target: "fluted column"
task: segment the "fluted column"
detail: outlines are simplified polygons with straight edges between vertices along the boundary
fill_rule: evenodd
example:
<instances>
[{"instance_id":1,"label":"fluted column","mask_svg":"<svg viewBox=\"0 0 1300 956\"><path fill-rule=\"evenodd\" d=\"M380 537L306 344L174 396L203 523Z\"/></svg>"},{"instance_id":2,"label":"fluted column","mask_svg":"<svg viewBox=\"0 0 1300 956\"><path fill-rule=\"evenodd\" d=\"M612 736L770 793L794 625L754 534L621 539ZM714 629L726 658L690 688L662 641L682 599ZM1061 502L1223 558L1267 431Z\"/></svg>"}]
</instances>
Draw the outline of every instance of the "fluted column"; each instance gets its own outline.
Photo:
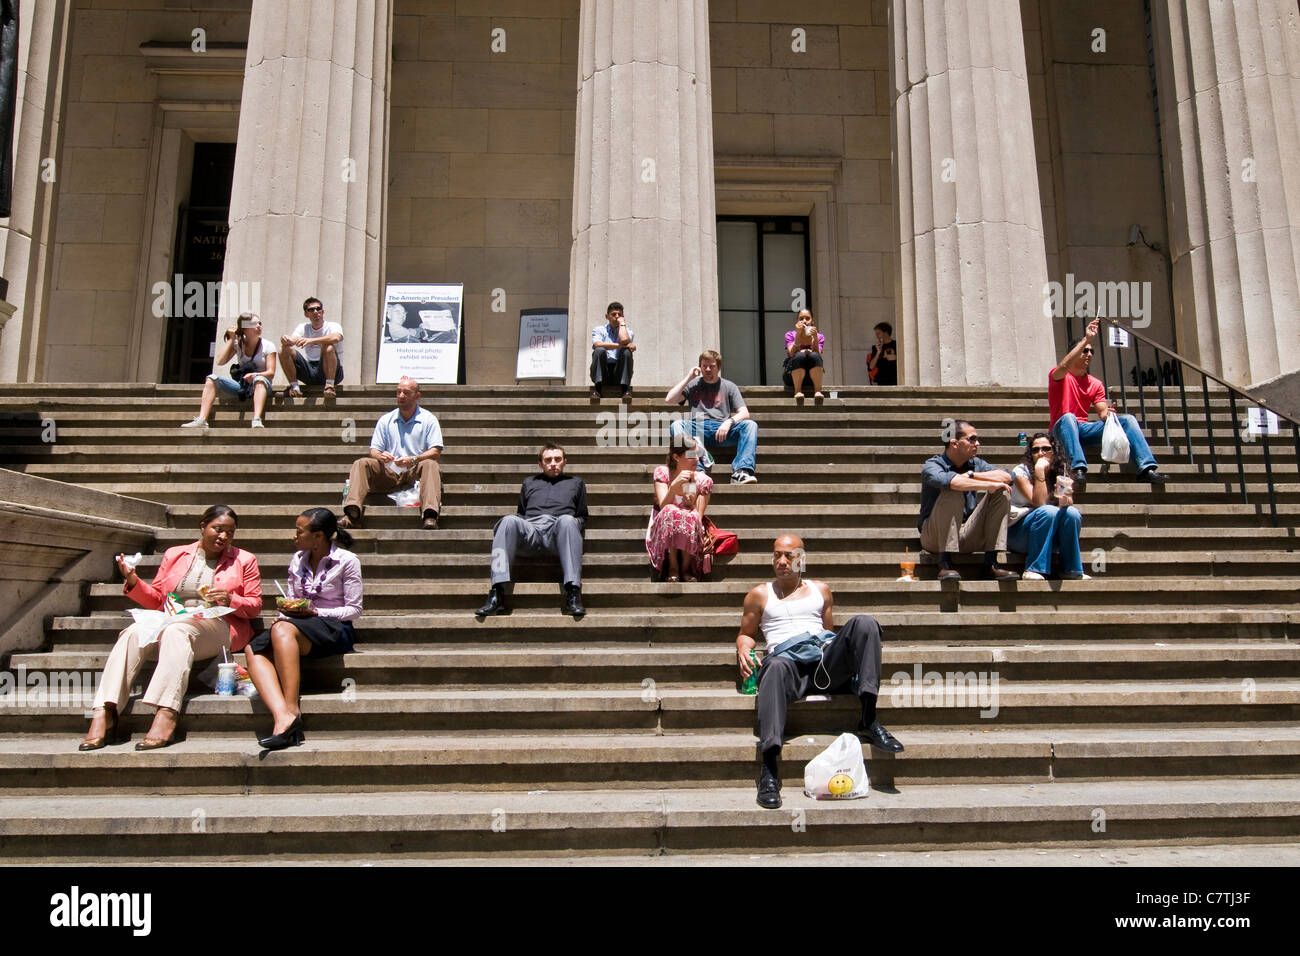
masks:
<instances>
[{"instance_id":1,"label":"fluted column","mask_svg":"<svg viewBox=\"0 0 1300 956\"><path fill-rule=\"evenodd\" d=\"M993 384L1027 386L1042 385L1054 359L1051 321L1043 313L1047 271L1019 0L892 0L891 68L895 181L900 250L895 286L907 385Z\"/></svg>"},{"instance_id":2,"label":"fluted column","mask_svg":"<svg viewBox=\"0 0 1300 956\"><path fill-rule=\"evenodd\" d=\"M1161 0L1152 4L1174 288L1174 307L1179 349L1228 380L1245 386L1300 367L1300 160L1300 29L1294 0Z\"/></svg>"},{"instance_id":3,"label":"fluted column","mask_svg":"<svg viewBox=\"0 0 1300 956\"><path fill-rule=\"evenodd\" d=\"M16 308L0 335L0 381L38 381L44 377L44 321L47 309L52 253L51 242L58 182L57 160L61 141L64 76L68 54L68 4L57 3L23 3L19 23L19 85L14 134L15 152L10 218L0 221L0 273L10 282L6 300Z\"/></svg>"},{"instance_id":4,"label":"fluted column","mask_svg":"<svg viewBox=\"0 0 1300 956\"><path fill-rule=\"evenodd\" d=\"M344 365L350 382L374 381L381 289L391 19L390 0L254 0L242 97L224 274L224 282L259 281L260 305L267 332L276 338L302 319L301 301L311 294L324 300L327 320L340 322L344 329Z\"/></svg>"},{"instance_id":5,"label":"fluted column","mask_svg":"<svg viewBox=\"0 0 1300 956\"><path fill-rule=\"evenodd\" d=\"M570 297L570 337L569 382L586 382L590 360L590 329L602 319L609 300L622 301L636 336L636 382L670 385L693 365L701 348L718 348L719 331L708 0L581 0Z\"/></svg>"}]
</instances>

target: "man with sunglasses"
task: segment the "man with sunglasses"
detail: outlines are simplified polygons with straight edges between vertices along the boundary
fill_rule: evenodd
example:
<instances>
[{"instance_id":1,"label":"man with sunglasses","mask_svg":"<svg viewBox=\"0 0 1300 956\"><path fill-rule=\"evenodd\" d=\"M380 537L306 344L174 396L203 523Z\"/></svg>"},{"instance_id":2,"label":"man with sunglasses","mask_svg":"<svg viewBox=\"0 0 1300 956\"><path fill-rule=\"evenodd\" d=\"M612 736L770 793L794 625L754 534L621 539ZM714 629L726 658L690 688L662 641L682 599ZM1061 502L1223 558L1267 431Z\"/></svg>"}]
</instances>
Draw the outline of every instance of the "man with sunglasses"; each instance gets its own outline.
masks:
<instances>
[{"instance_id":1,"label":"man with sunglasses","mask_svg":"<svg viewBox=\"0 0 1300 956\"><path fill-rule=\"evenodd\" d=\"M334 397L336 393L335 385L343 382L343 369L340 345L344 336L342 326L337 323L325 321L323 304L318 298L308 297L303 304L305 320L296 327L292 333L281 337L280 363L289 381L284 397L302 397L299 379L308 385L322 385L324 396Z\"/></svg>"},{"instance_id":2,"label":"man with sunglasses","mask_svg":"<svg viewBox=\"0 0 1300 956\"><path fill-rule=\"evenodd\" d=\"M1012 475L994 467L978 456L979 440L974 424L960 419L951 425L951 433L945 432L945 451L927 460L922 469L921 505L918 523L922 548L939 556L939 581L960 580L960 573L952 567L951 553L984 552L983 576L995 580L1016 580L1020 575L997 565L996 556L1006 545Z\"/></svg>"},{"instance_id":3,"label":"man with sunglasses","mask_svg":"<svg viewBox=\"0 0 1300 956\"><path fill-rule=\"evenodd\" d=\"M1073 342L1070 350L1051 371L1049 377L1049 403L1051 432L1061 443L1069 459L1076 492L1087 480L1087 462L1083 446L1095 447L1101 444L1107 416L1115 413L1108 407L1104 383L1088 373L1094 351L1093 344L1099 332L1099 320L1094 319L1087 325L1084 336ZM1150 450L1137 420L1132 415L1124 414L1118 418L1130 445L1130 461L1138 471L1138 480L1155 485L1164 483L1169 479L1157 471L1157 462ZM1098 413L1098 421L1088 421L1092 410Z\"/></svg>"}]
</instances>

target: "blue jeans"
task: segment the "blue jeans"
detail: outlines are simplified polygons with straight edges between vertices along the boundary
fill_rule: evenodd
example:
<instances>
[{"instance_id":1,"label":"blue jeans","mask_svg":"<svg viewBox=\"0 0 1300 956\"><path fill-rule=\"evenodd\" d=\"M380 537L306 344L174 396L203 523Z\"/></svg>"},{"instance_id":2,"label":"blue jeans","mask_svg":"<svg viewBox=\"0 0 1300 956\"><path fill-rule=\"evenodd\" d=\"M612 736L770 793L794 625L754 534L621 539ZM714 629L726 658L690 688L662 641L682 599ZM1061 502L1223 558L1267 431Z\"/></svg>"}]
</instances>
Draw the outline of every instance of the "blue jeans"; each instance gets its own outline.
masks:
<instances>
[{"instance_id":1,"label":"blue jeans","mask_svg":"<svg viewBox=\"0 0 1300 956\"><path fill-rule=\"evenodd\" d=\"M1082 574L1082 568L1079 535L1082 520L1081 513L1073 506L1064 509L1051 505L1044 505L1029 512L1018 522L1008 528L1007 550L1024 553L1026 557L1026 569L1046 576L1050 573L1053 552L1058 550L1060 557L1060 573L1070 575Z\"/></svg>"},{"instance_id":2,"label":"blue jeans","mask_svg":"<svg viewBox=\"0 0 1300 956\"><path fill-rule=\"evenodd\" d=\"M703 439L707 450L716 455L725 446L735 447L735 456L730 467L733 474L743 469L754 473L757 441L757 424L749 419L734 423L723 441L719 442L714 438L723 422L713 419L689 419L674 421L670 426L670 435L684 434ZM701 461L697 466L700 471L705 469Z\"/></svg>"},{"instance_id":3,"label":"blue jeans","mask_svg":"<svg viewBox=\"0 0 1300 956\"><path fill-rule=\"evenodd\" d=\"M258 374L251 384L242 381L238 382L224 375L213 374L208 376L214 383L218 392L224 396L241 400L251 397L257 384L261 384L267 389L268 397L272 391L271 379L264 374Z\"/></svg>"},{"instance_id":4,"label":"blue jeans","mask_svg":"<svg viewBox=\"0 0 1300 956\"><path fill-rule=\"evenodd\" d=\"M1087 460L1084 454L1084 446L1100 448L1105 421L1079 422L1072 413L1064 413L1052 428L1052 432L1060 441L1071 462L1071 468L1087 470ZM1120 416L1120 422L1130 444L1130 461L1139 472L1155 468L1157 463L1134 416L1125 414Z\"/></svg>"}]
</instances>

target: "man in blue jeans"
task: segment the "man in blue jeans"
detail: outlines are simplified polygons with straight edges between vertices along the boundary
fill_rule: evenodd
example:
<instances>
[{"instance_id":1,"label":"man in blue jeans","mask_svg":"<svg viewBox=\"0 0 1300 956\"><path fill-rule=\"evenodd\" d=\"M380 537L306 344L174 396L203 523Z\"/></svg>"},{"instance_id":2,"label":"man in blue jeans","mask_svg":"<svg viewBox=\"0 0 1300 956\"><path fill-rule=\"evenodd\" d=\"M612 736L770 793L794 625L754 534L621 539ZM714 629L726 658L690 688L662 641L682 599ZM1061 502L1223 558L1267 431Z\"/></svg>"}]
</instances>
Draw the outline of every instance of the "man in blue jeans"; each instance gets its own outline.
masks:
<instances>
[{"instance_id":1,"label":"man in blue jeans","mask_svg":"<svg viewBox=\"0 0 1300 956\"><path fill-rule=\"evenodd\" d=\"M1049 373L1049 410L1052 433L1059 439L1069 459L1077 492L1087 480L1087 463L1084 446L1100 446L1107 416L1115 413L1109 408L1103 382L1087 373L1094 352L1093 345L1099 330L1099 320L1095 319L1088 324L1084 336L1073 343L1071 349ZM1118 416L1130 446L1130 461L1138 471L1138 480L1152 484L1164 484L1168 477L1157 472L1157 463L1135 418L1127 414ZM1092 410L1098 413L1098 421L1088 421Z\"/></svg>"},{"instance_id":2,"label":"man in blue jeans","mask_svg":"<svg viewBox=\"0 0 1300 956\"><path fill-rule=\"evenodd\" d=\"M732 484L756 483L755 467L757 424L752 420L736 385L720 376L721 356L716 350L706 350L699 355L699 364L666 395L668 404L689 403L691 410L691 420L673 422L669 432L674 436L686 434L703 439L708 451L718 451L727 446L735 448L731 479ZM697 467L705 469L704 458Z\"/></svg>"}]
</instances>

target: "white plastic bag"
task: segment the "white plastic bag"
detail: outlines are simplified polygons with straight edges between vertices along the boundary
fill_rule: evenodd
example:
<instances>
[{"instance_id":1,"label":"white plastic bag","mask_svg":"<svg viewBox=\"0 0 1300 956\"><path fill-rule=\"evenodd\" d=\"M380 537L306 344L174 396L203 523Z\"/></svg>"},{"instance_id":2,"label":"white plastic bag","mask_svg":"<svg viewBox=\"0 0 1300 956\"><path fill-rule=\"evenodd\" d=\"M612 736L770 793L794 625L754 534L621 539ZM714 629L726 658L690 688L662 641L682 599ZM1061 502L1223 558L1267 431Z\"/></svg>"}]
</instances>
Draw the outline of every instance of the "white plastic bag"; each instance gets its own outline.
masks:
<instances>
[{"instance_id":1,"label":"white plastic bag","mask_svg":"<svg viewBox=\"0 0 1300 956\"><path fill-rule=\"evenodd\" d=\"M854 734L844 733L835 739L828 747L809 762L805 770L805 795L818 799L858 799L868 796L869 784L865 763L862 754L862 744Z\"/></svg>"},{"instance_id":2,"label":"white plastic bag","mask_svg":"<svg viewBox=\"0 0 1300 956\"><path fill-rule=\"evenodd\" d=\"M1112 410L1106 419L1102 439L1102 457L1105 461L1118 464L1128 463L1130 456L1130 444L1125 434L1117 413Z\"/></svg>"},{"instance_id":3,"label":"white plastic bag","mask_svg":"<svg viewBox=\"0 0 1300 956\"><path fill-rule=\"evenodd\" d=\"M417 480L411 488L403 489L397 491L389 494L388 496L396 505L406 507L408 506L413 507L418 505L420 501L420 482Z\"/></svg>"}]
</instances>

